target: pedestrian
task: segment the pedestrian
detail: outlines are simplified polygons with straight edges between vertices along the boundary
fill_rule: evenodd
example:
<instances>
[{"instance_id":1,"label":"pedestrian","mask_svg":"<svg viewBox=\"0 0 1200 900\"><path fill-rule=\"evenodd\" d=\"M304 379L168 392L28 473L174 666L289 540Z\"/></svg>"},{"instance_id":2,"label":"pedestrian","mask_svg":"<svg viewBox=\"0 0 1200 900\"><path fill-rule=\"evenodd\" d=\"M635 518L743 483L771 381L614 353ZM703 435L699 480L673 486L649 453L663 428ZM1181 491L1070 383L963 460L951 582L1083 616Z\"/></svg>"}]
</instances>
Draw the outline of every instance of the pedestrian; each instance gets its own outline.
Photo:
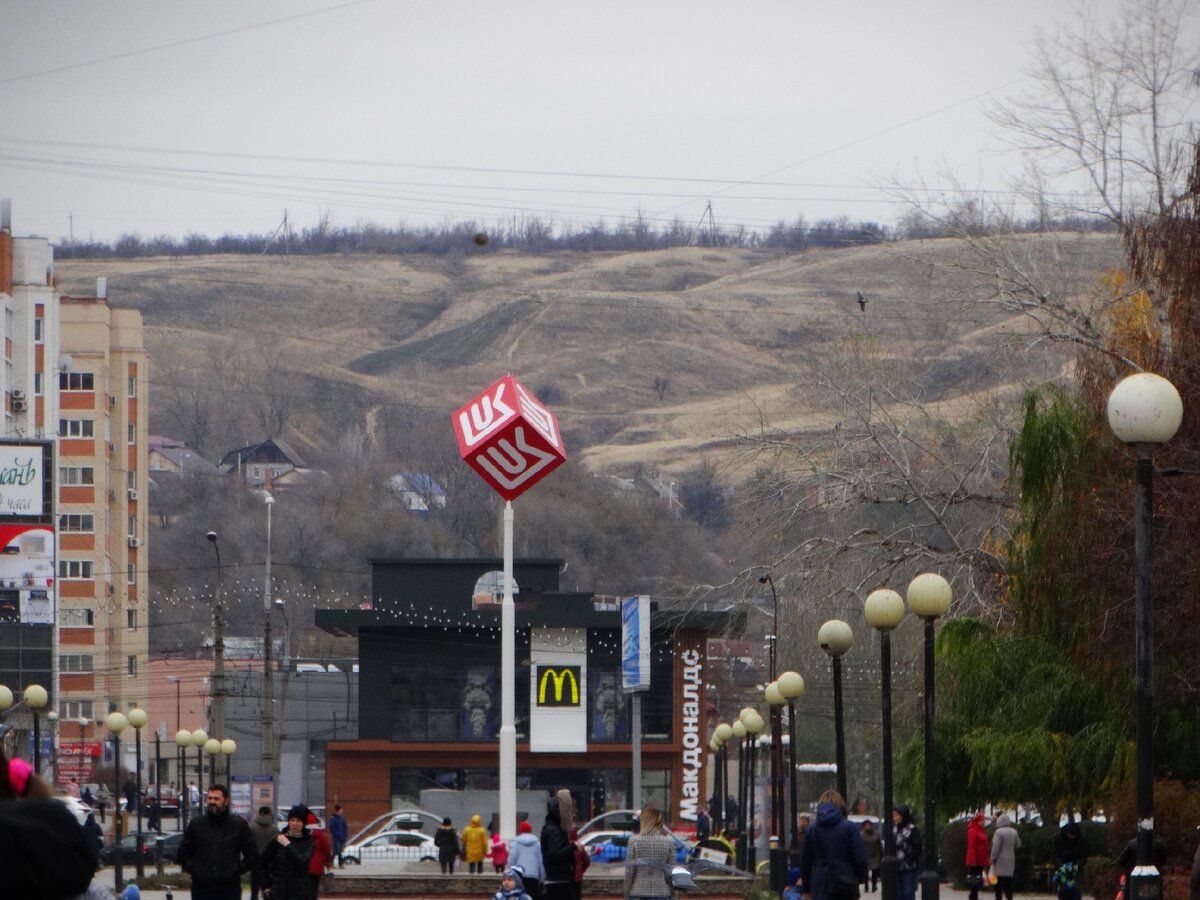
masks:
<instances>
[{"instance_id":1,"label":"pedestrian","mask_svg":"<svg viewBox=\"0 0 1200 900\"><path fill-rule=\"evenodd\" d=\"M526 893L520 871L510 868L502 873L500 890L495 893L493 900L531 900L530 895Z\"/></svg>"},{"instance_id":2,"label":"pedestrian","mask_svg":"<svg viewBox=\"0 0 1200 900\"><path fill-rule=\"evenodd\" d=\"M582 882L591 862L589 852L578 842L578 830L573 828L569 831L568 836L574 848L574 869L572 891L573 900L581 900L582 894Z\"/></svg>"},{"instance_id":3,"label":"pedestrian","mask_svg":"<svg viewBox=\"0 0 1200 900\"><path fill-rule=\"evenodd\" d=\"M858 827L848 820L845 800L837 791L827 790L818 799L816 823L808 828L801 854L800 876L804 887L805 897L815 900L858 900L859 886L866 879L868 870L866 849Z\"/></svg>"},{"instance_id":4,"label":"pedestrian","mask_svg":"<svg viewBox=\"0 0 1200 900\"><path fill-rule=\"evenodd\" d=\"M309 811L304 805L296 805L288 811L286 828L278 834L268 846L262 861L263 891L272 900L310 900L312 888L309 872L309 864L314 852L314 844L310 833L306 827Z\"/></svg>"},{"instance_id":5,"label":"pedestrian","mask_svg":"<svg viewBox=\"0 0 1200 900\"><path fill-rule=\"evenodd\" d=\"M804 891L799 866L789 868L787 876L788 883L781 894L782 900L803 900Z\"/></svg>"},{"instance_id":6,"label":"pedestrian","mask_svg":"<svg viewBox=\"0 0 1200 900\"><path fill-rule=\"evenodd\" d=\"M459 839L450 817L445 817L440 827L435 831L434 842L438 849L438 857L442 874L453 874L455 860L459 857L460 849Z\"/></svg>"},{"instance_id":7,"label":"pedestrian","mask_svg":"<svg viewBox=\"0 0 1200 900\"><path fill-rule=\"evenodd\" d=\"M1087 852L1081 827L1079 823L1072 820L1062 826L1058 835L1057 848L1059 864L1052 876L1052 881L1057 890L1058 900L1082 900L1081 882L1081 868L1087 857Z\"/></svg>"},{"instance_id":8,"label":"pedestrian","mask_svg":"<svg viewBox=\"0 0 1200 900\"><path fill-rule=\"evenodd\" d=\"M159 806L156 797L152 796L148 798L146 805L147 809L147 829L161 834L162 830L161 823L161 815Z\"/></svg>"},{"instance_id":9,"label":"pedestrian","mask_svg":"<svg viewBox=\"0 0 1200 900\"><path fill-rule=\"evenodd\" d=\"M513 841L509 853L509 869L518 869L523 881L526 893L534 900L539 900L542 890L541 886L545 879L545 871L540 839L532 833L532 824L527 821L521 821L518 827L518 835Z\"/></svg>"},{"instance_id":10,"label":"pedestrian","mask_svg":"<svg viewBox=\"0 0 1200 900\"><path fill-rule=\"evenodd\" d=\"M80 799L90 807L94 807L95 801L94 796L89 786L84 786L84 787L81 793Z\"/></svg>"},{"instance_id":11,"label":"pedestrian","mask_svg":"<svg viewBox=\"0 0 1200 900\"><path fill-rule=\"evenodd\" d=\"M258 852L247 822L230 811L228 788L222 784L213 784L206 792L206 814L197 817L189 823L178 849L178 861L182 870L191 876L191 897L195 900L241 900L241 875L252 870L259 863Z\"/></svg>"},{"instance_id":12,"label":"pedestrian","mask_svg":"<svg viewBox=\"0 0 1200 900\"><path fill-rule=\"evenodd\" d=\"M111 800L112 795L105 783L99 785L96 795L95 805L99 815L101 824L106 822L106 810Z\"/></svg>"},{"instance_id":13,"label":"pedestrian","mask_svg":"<svg viewBox=\"0 0 1200 900\"><path fill-rule=\"evenodd\" d=\"M629 839L625 864L624 889L624 900L650 900L654 898L670 898L671 890L662 871L655 867L635 865L638 860L647 860L669 865L675 861L676 848L673 841L664 828L662 813L655 807L649 804L640 812L638 833Z\"/></svg>"},{"instance_id":14,"label":"pedestrian","mask_svg":"<svg viewBox=\"0 0 1200 900\"><path fill-rule=\"evenodd\" d=\"M483 863L487 853L488 845L487 831L482 827L482 818L477 814L472 816L469 824L462 832L462 847L469 874L483 874Z\"/></svg>"},{"instance_id":15,"label":"pedestrian","mask_svg":"<svg viewBox=\"0 0 1200 900\"><path fill-rule=\"evenodd\" d=\"M966 829L966 849L965 853L966 883L969 893L969 900L978 900L979 892L983 885L985 871L990 865L989 839L984 827L984 813L977 813L970 820Z\"/></svg>"},{"instance_id":16,"label":"pedestrian","mask_svg":"<svg viewBox=\"0 0 1200 900\"><path fill-rule=\"evenodd\" d=\"M487 855L491 861L497 873L502 873L507 870L509 853L507 844L502 838L498 830L491 834L491 841Z\"/></svg>"},{"instance_id":17,"label":"pedestrian","mask_svg":"<svg viewBox=\"0 0 1200 900\"><path fill-rule=\"evenodd\" d=\"M696 822L695 837L697 844L701 845L711 837L712 829L712 821L705 806L701 805L698 810Z\"/></svg>"},{"instance_id":18,"label":"pedestrian","mask_svg":"<svg viewBox=\"0 0 1200 900\"><path fill-rule=\"evenodd\" d=\"M94 852L98 855L103 846L103 833L98 823L96 822L94 813L89 812L82 827L84 832L87 837L89 845L93 848Z\"/></svg>"},{"instance_id":19,"label":"pedestrian","mask_svg":"<svg viewBox=\"0 0 1200 900\"><path fill-rule=\"evenodd\" d=\"M922 855L922 841L920 832L917 828L910 807L902 804L895 807L891 812L894 836L894 844L897 861L897 900L915 900L918 871Z\"/></svg>"},{"instance_id":20,"label":"pedestrian","mask_svg":"<svg viewBox=\"0 0 1200 900\"><path fill-rule=\"evenodd\" d=\"M348 839L348 824L343 812L342 804L335 804L333 813L330 817L328 823L328 830L332 843L333 851L338 867L343 868L342 851Z\"/></svg>"},{"instance_id":21,"label":"pedestrian","mask_svg":"<svg viewBox=\"0 0 1200 900\"><path fill-rule=\"evenodd\" d=\"M280 832L270 806L259 806L258 812L249 824L251 834L261 861L268 847ZM251 869L250 874L250 900L259 900L262 887L262 868L261 864Z\"/></svg>"},{"instance_id":22,"label":"pedestrian","mask_svg":"<svg viewBox=\"0 0 1200 900\"><path fill-rule=\"evenodd\" d=\"M574 847L569 838L569 832L574 826L574 803L569 790L562 789L548 802L546 819L540 837L545 876L544 888L547 900L572 900L575 864Z\"/></svg>"},{"instance_id":23,"label":"pedestrian","mask_svg":"<svg viewBox=\"0 0 1200 900\"><path fill-rule=\"evenodd\" d=\"M867 854L867 865L869 878L863 881L864 890L871 892L877 892L883 853L881 833L876 827L873 819L867 817L860 826L860 832Z\"/></svg>"},{"instance_id":24,"label":"pedestrian","mask_svg":"<svg viewBox=\"0 0 1200 900\"><path fill-rule=\"evenodd\" d=\"M1016 850L1021 847L1021 840L1008 815L1002 814L996 820L997 827L993 835L990 856L992 872L996 876L995 895L996 900L1001 900L1002 895L1009 900L1013 898L1013 877L1016 865Z\"/></svg>"},{"instance_id":25,"label":"pedestrian","mask_svg":"<svg viewBox=\"0 0 1200 900\"><path fill-rule=\"evenodd\" d=\"M308 868L311 886L311 900L317 900L324 876L332 872L333 860L332 841L327 832L321 828L315 815L310 811L305 819L313 844L313 851Z\"/></svg>"}]
</instances>

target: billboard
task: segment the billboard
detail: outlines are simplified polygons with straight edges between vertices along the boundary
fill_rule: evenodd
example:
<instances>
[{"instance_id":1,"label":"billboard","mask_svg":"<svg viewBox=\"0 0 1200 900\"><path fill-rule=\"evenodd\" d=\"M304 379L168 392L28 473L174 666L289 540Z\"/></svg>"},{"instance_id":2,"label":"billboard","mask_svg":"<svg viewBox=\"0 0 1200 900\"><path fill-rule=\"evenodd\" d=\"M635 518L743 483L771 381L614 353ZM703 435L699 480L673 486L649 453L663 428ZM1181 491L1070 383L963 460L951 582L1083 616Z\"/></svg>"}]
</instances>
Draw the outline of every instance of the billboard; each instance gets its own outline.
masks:
<instances>
[{"instance_id":1,"label":"billboard","mask_svg":"<svg viewBox=\"0 0 1200 900\"><path fill-rule=\"evenodd\" d=\"M536 628L531 630L530 701L530 752L587 752L587 637L585 629L570 629Z\"/></svg>"},{"instance_id":2,"label":"billboard","mask_svg":"<svg viewBox=\"0 0 1200 900\"><path fill-rule=\"evenodd\" d=\"M650 600L648 596L641 595L627 598L621 603L622 633L622 689L628 692L649 690L650 685Z\"/></svg>"},{"instance_id":3,"label":"billboard","mask_svg":"<svg viewBox=\"0 0 1200 900\"><path fill-rule=\"evenodd\" d=\"M0 516L41 516L47 514L45 501L44 482L48 460L43 450L44 445L39 443L0 443Z\"/></svg>"}]
</instances>

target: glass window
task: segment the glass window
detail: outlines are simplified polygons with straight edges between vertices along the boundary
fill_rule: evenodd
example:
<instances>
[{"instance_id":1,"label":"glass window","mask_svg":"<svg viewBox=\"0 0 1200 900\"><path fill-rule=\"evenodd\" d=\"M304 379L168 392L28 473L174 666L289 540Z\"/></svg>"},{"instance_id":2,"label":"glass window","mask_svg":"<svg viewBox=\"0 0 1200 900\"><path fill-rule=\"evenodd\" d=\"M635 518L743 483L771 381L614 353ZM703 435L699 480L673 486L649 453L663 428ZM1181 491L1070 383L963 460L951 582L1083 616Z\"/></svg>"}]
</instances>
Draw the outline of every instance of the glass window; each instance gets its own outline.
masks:
<instances>
[{"instance_id":1,"label":"glass window","mask_svg":"<svg viewBox=\"0 0 1200 900\"><path fill-rule=\"evenodd\" d=\"M136 655L129 655L127 658L127 675L132 676L137 676L137 659Z\"/></svg>"},{"instance_id":2,"label":"glass window","mask_svg":"<svg viewBox=\"0 0 1200 900\"><path fill-rule=\"evenodd\" d=\"M59 560L59 578L66 580L89 580L93 578L93 562L89 560Z\"/></svg>"},{"instance_id":3,"label":"glass window","mask_svg":"<svg viewBox=\"0 0 1200 900\"><path fill-rule=\"evenodd\" d=\"M43 389L42 372L34 372L34 394L40 397L43 393Z\"/></svg>"},{"instance_id":4,"label":"glass window","mask_svg":"<svg viewBox=\"0 0 1200 900\"><path fill-rule=\"evenodd\" d=\"M130 630L136 630L137 626L137 609L127 609L127 628Z\"/></svg>"},{"instance_id":5,"label":"glass window","mask_svg":"<svg viewBox=\"0 0 1200 900\"><path fill-rule=\"evenodd\" d=\"M136 564L130 562L127 566L127 584L136 584L137 577Z\"/></svg>"},{"instance_id":6,"label":"glass window","mask_svg":"<svg viewBox=\"0 0 1200 900\"><path fill-rule=\"evenodd\" d=\"M444 640L430 640L392 666L391 703L392 719L391 738L398 741L493 741L498 736L500 711L499 678L499 645L488 641L472 639L455 631L444 633ZM518 691L517 719L528 720L528 692Z\"/></svg>"},{"instance_id":7,"label":"glass window","mask_svg":"<svg viewBox=\"0 0 1200 900\"><path fill-rule=\"evenodd\" d=\"M59 436L75 438L84 437L94 437L94 420L88 419L60 419L59 426Z\"/></svg>"},{"instance_id":8,"label":"glass window","mask_svg":"<svg viewBox=\"0 0 1200 900\"><path fill-rule=\"evenodd\" d=\"M92 608L60 608L59 613L59 622L62 627L92 627L94 623L94 614Z\"/></svg>"},{"instance_id":9,"label":"glass window","mask_svg":"<svg viewBox=\"0 0 1200 900\"><path fill-rule=\"evenodd\" d=\"M93 656L89 654L67 654L59 656L59 668L62 673L93 673Z\"/></svg>"},{"instance_id":10,"label":"glass window","mask_svg":"<svg viewBox=\"0 0 1200 900\"><path fill-rule=\"evenodd\" d=\"M59 709L60 721L69 720L78 728L77 718L93 719L93 700L65 700L60 703ZM60 729L64 730L61 724ZM68 737L64 733L63 737Z\"/></svg>"},{"instance_id":11,"label":"glass window","mask_svg":"<svg viewBox=\"0 0 1200 900\"><path fill-rule=\"evenodd\" d=\"M59 386L61 391L94 391L94 373L88 372L61 372L59 376Z\"/></svg>"},{"instance_id":12,"label":"glass window","mask_svg":"<svg viewBox=\"0 0 1200 900\"><path fill-rule=\"evenodd\" d=\"M127 397L133 398L137 396L137 391L136 387L137 383L136 379L136 375L130 375L127 380Z\"/></svg>"},{"instance_id":13,"label":"glass window","mask_svg":"<svg viewBox=\"0 0 1200 900\"><path fill-rule=\"evenodd\" d=\"M130 422L127 426L127 444L136 444L136 425Z\"/></svg>"},{"instance_id":14,"label":"glass window","mask_svg":"<svg viewBox=\"0 0 1200 900\"><path fill-rule=\"evenodd\" d=\"M66 486L94 485L94 468L89 466L65 466L59 468L59 485Z\"/></svg>"},{"instance_id":15,"label":"glass window","mask_svg":"<svg viewBox=\"0 0 1200 900\"><path fill-rule=\"evenodd\" d=\"M94 516L90 514L65 514L59 516L59 528L60 532L78 532L89 533L94 532Z\"/></svg>"},{"instance_id":16,"label":"glass window","mask_svg":"<svg viewBox=\"0 0 1200 900\"><path fill-rule=\"evenodd\" d=\"M42 317L35 317L34 322L34 337L35 343L41 343L43 340L43 335L44 321Z\"/></svg>"}]
</instances>

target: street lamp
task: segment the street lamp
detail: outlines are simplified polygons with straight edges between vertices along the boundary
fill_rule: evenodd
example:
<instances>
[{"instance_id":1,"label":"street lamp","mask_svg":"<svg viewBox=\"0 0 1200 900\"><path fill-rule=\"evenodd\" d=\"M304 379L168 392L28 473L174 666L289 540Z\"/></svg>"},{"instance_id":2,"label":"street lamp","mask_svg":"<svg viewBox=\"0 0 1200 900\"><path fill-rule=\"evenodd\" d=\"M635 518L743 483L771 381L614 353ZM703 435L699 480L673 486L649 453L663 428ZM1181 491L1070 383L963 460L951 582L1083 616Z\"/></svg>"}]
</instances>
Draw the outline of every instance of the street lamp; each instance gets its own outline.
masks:
<instances>
[{"instance_id":1,"label":"street lamp","mask_svg":"<svg viewBox=\"0 0 1200 900\"><path fill-rule=\"evenodd\" d=\"M890 817L894 803L893 790L891 663L890 633L901 623L905 614L904 602L898 593L889 589L879 589L868 595L865 604L865 614L868 624L880 632L881 662L881 715L883 778L883 798L882 823L884 849L880 870L882 885L882 900L895 900L897 891L898 862L895 853L895 836Z\"/></svg>"},{"instance_id":2,"label":"street lamp","mask_svg":"<svg viewBox=\"0 0 1200 900\"><path fill-rule=\"evenodd\" d=\"M209 726L213 733L222 734L225 730L224 637L223 594L223 575L217 534L214 530L206 533L207 540L212 543L216 556L216 589L212 612L213 634L213 669Z\"/></svg>"},{"instance_id":3,"label":"street lamp","mask_svg":"<svg viewBox=\"0 0 1200 900\"><path fill-rule=\"evenodd\" d=\"M40 774L40 726L39 713L47 704L49 699L47 690L39 684L33 684L26 687L23 693L24 702L32 712L33 722L33 756L34 760L33 767L35 773Z\"/></svg>"},{"instance_id":4,"label":"street lamp","mask_svg":"<svg viewBox=\"0 0 1200 900\"><path fill-rule=\"evenodd\" d=\"M177 794L180 812L180 822L179 827L181 831L186 828L188 815L188 806L190 798L190 793L186 777L186 752L188 747L192 746L192 735L190 731L185 729L181 729L176 733L175 740L177 747L177 765L179 784L177 788Z\"/></svg>"},{"instance_id":5,"label":"street lamp","mask_svg":"<svg viewBox=\"0 0 1200 900\"><path fill-rule=\"evenodd\" d=\"M210 790L213 785L218 784L219 770L217 758L221 753L221 741L214 737L210 737L203 746L203 751L208 754L210 760L209 764L210 772Z\"/></svg>"},{"instance_id":6,"label":"street lamp","mask_svg":"<svg viewBox=\"0 0 1200 900\"><path fill-rule=\"evenodd\" d=\"M925 573L914 578L907 588L907 600L910 611L924 620L924 725L925 751L924 755L925 819L925 870L921 876L922 900L937 900L940 889L940 880L937 870L936 817L938 782L936 747L934 727L935 705L934 622L949 610L952 597L951 587L945 578L935 573Z\"/></svg>"},{"instance_id":7,"label":"street lamp","mask_svg":"<svg viewBox=\"0 0 1200 900\"><path fill-rule=\"evenodd\" d=\"M263 594L263 632L264 636L263 655L264 661L263 690L263 766L267 774L272 776L273 789L278 790L279 772L279 749L277 744L274 699L274 675L272 663L272 617L273 609L272 596L273 592L272 569L272 512L275 500L270 492L264 490L263 494L266 510L266 539L265 570Z\"/></svg>"},{"instance_id":8,"label":"street lamp","mask_svg":"<svg viewBox=\"0 0 1200 900\"><path fill-rule=\"evenodd\" d=\"M765 724L761 715L752 707L746 707L741 712L739 719L746 731L748 739L749 805L748 821L749 825L747 858L748 866L747 871L754 872L756 868L757 852L757 843L754 831L757 775L756 766L756 753L757 737L763 730Z\"/></svg>"},{"instance_id":9,"label":"street lamp","mask_svg":"<svg viewBox=\"0 0 1200 900\"><path fill-rule=\"evenodd\" d=\"M202 729L195 729L191 734L191 743L196 749L197 754L196 758L198 781L198 792L199 796L198 805L203 802L205 793L204 782L203 750L209 738L207 733ZM196 814L199 815L201 809L197 808Z\"/></svg>"},{"instance_id":10,"label":"street lamp","mask_svg":"<svg viewBox=\"0 0 1200 900\"><path fill-rule=\"evenodd\" d=\"M772 833L775 837L775 843L771 845L769 851L771 889L777 892L782 891L786 885L787 856L782 781L783 766L782 751L782 708L787 702L781 692L777 681L773 681L765 687L764 696L770 707L771 747L770 766L771 788L770 794Z\"/></svg>"},{"instance_id":11,"label":"street lamp","mask_svg":"<svg viewBox=\"0 0 1200 900\"><path fill-rule=\"evenodd\" d=\"M841 657L849 650L853 643L853 633L851 628L845 621L834 619L824 623L818 631L818 644L831 657L832 667L834 698L836 762L836 779L838 792L845 801L847 793L841 669Z\"/></svg>"},{"instance_id":12,"label":"street lamp","mask_svg":"<svg viewBox=\"0 0 1200 900\"><path fill-rule=\"evenodd\" d=\"M770 679L774 682L776 675L778 628L778 597L771 576L768 572L758 579L760 584L766 584L770 587L773 600L772 634L768 636L769 644L769 671Z\"/></svg>"},{"instance_id":13,"label":"street lamp","mask_svg":"<svg viewBox=\"0 0 1200 900\"><path fill-rule=\"evenodd\" d=\"M1136 777L1137 863L1131 879L1131 896L1137 900L1158 900L1162 894L1161 874L1154 863L1153 740L1153 628L1152 624L1153 466L1152 453L1155 447L1172 439L1182 422L1182 401L1176 388L1166 379L1151 373L1138 373L1125 378L1115 386L1109 397L1107 411L1109 424L1116 437L1133 448L1137 455L1135 471L1135 648L1136 670Z\"/></svg>"},{"instance_id":14,"label":"street lamp","mask_svg":"<svg viewBox=\"0 0 1200 900\"><path fill-rule=\"evenodd\" d=\"M237 748L236 742L233 739L227 738L220 742L220 750L225 759L225 782L228 787L231 777L231 759Z\"/></svg>"},{"instance_id":15,"label":"street lamp","mask_svg":"<svg viewBox=\"0 0 1200 900\"><path fill-rule=\"evenodd\" d=\"M746 870L747 852L746 822L747 776L746 768L747 750L747 731L743 722L739 719L733 722L731 726L733 735L738 738L738 784L737 807L738 815L736 843L736 866L741 869Z\"/></svg>"},{"instance_id":16,"label":"street lamp","mask_svg":"<svg viewBox=\"0 0 1200 900\"><path fill-rule=\"evenodd\" d=\"M789 810L787 814L791 838L788 849L798 844L798 835L797 818L798 814L796 777L797 731L796 725L795 702L803 693L805 689L804 680L799 673L789 670L781 674L777 681L779 691L787 703L789 720L789 764L788 768L789 800Z\"/></svg>"},{"instance_id":17,"label":"street lamp","mask_svg":"<svg viewBox=\"0 0 1200 900\"><path fill-rule=\"evenodd\" d=\"M721 826L717 833L724 833L729 827L727 800L729 794L728 781L728 743L734 736L733 728L727 723L719 723L714 730L714 739L719 742L721 751L720 768L719 768L721 791L718 796L719 811Z\"/></svg>"},{"instance_id":18,"label":"street lamp","mask_svg":"<svg viewBox=\"0 0 1200 900\"><path fill-rule=\"evenodd\" d=\"M122 870L122 854L121 845L122 817L119 799L121 795L120 774L120 735L129 724L126 716L119 712L112 712L107 716L105 724L111 735L113 743L114 775L114 854L115 892L120 895L124 886Z\"/></svg>"},{"instance_id":19,"label":"street lamp","mask_svg":"<svg viewBox=\"0 0 1200 900\"><path fill-rule=\"evenodd\" d=\"M141 728L145 726L149 717L144 709L135 707L129 711L127 718L128 724L133 726L135 730L135 772L134 781L136 788L136 828L137 842L141 843L142 823L142 801L141 778L142 767L141 758ZM136 870L138 879L144 878L144 860L141 852L136 852Z\"/></svg>"}]
</instances>

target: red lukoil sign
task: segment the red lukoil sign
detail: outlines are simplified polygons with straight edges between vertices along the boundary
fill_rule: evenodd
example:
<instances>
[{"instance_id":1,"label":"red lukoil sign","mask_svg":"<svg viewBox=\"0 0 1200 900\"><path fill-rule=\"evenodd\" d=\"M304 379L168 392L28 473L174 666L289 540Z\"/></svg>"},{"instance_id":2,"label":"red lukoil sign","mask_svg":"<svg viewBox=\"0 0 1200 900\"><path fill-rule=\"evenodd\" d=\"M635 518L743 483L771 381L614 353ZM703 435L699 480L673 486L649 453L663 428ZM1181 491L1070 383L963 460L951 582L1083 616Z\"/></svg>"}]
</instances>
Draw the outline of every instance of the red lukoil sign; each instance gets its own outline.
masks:
<instances>
[{"instance_id":1,"label":"red lukoil sign","mask_svg":"<svg viewBox=\"0 0 1200 900\"><path fill-rule=\"evenodd\" d=\"M565 450L555 416L510 374L503 377L469 403L454 413L452 419L462 458L505 500L514 500L566 460Z\"/></svg>"}]
</instances>

